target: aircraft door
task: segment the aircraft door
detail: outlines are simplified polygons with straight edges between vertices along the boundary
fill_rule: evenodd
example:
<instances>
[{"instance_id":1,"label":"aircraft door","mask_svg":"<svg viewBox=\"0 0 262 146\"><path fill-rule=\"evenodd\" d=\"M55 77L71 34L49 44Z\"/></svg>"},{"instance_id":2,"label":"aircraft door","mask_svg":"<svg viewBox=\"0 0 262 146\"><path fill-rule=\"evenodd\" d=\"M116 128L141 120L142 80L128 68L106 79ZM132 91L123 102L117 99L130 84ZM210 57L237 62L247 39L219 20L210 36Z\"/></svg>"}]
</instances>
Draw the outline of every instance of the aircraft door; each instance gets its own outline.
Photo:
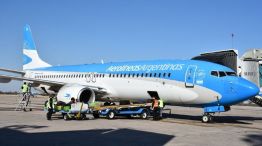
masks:
<instances>
[{"instance_id":1,"label":"aircraft door","mask_svg":"<svg viewBox=\"0 0 262 146\"><path fill-rule=\"evenodd\" d=\"M195 81L196 72L197 66L195 65L189 65L186 71L185 76L185 87L192 88L194 87Z\"/></svg>"},{"instance_id":2,"label":"aircraft door","mask_svg":"<svg viewBox=\"0 0 262 146\"><path fill-rule=\"evenodd\" d=\"M86 81L89 82L96 82L96 74L94 73L88 73L86 77Z\"/></svg>"},{"instance_id":3,"label":"aircraft door","mask_svg":"<svg viewBox=\"0 0 262 146\"><path fill-rule=\"evenodd\" d=\"M95 73L91 73L90 76L90 81L95 82L96 82L96 74Z\"/></svg>"},{"instance_id":4,"label":"aircraft door","mask_svg":"<svg viewBox=\"0 0 262 146\"><path fill-rule=\"evenodd\" d=\"M86 74L85 78L86 76L86 82L90 82L90 74L88 74L90 73Z\"/></svg>"}]
</instances>

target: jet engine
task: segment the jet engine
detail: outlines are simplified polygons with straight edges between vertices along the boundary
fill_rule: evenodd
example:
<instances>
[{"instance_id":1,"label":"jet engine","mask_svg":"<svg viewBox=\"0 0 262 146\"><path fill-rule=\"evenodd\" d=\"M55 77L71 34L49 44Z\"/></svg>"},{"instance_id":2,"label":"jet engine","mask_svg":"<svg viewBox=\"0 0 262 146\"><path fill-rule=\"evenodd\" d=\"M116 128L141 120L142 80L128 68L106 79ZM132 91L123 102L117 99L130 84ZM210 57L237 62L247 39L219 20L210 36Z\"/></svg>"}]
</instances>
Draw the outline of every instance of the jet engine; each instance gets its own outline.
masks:
<instances>
[{"instance_id":1,"label":"jet engine","mask_svg":"<svg viewBox=\"0 0 262 146\"><path fill-rule=\"evenodd\" d=\"M57 95L57 99L58 101L62 101L66 103L70 102L71 98L73 97L79 101L82 102L87 103L96 101L95 100L95 94L93 90L85 86L79 85L64 85L59 91Z\"/></svg>"}]
</instances>

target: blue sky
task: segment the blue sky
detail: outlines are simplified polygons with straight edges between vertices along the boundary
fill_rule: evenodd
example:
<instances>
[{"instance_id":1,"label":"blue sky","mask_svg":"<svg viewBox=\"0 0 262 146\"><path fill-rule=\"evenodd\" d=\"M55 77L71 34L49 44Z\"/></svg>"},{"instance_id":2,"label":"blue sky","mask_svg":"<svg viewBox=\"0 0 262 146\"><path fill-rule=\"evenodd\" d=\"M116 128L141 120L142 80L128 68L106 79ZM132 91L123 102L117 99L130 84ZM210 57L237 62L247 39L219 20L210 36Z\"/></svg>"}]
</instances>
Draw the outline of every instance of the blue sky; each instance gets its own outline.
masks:
<instances>
[{"instance_id":1,"label":"blue sky","mask_svg":"<svg viewBox=\"0 0 262 146\"><path fill-rule=\"evenodd\" d=\"M16 69L22 69L22 32L24 24L30 24L38 51L42 59L53 65L79 64L99 62L102 58L105 62L118 61L146 60L159 59L188 59L202 52L206 52L227 49L232 47L231 38L231 34L234 33L234 48L238 49L241 55L250 48L262 48L262 1L258 0L74 0L44 0L40 1L30 0L1 0L0 5L0 48L2 53L0 55L0 67ZM19 82L13 82L9 84L0 84L0 90L14 90L19 89Z\"/></svg>"}]
</instances>

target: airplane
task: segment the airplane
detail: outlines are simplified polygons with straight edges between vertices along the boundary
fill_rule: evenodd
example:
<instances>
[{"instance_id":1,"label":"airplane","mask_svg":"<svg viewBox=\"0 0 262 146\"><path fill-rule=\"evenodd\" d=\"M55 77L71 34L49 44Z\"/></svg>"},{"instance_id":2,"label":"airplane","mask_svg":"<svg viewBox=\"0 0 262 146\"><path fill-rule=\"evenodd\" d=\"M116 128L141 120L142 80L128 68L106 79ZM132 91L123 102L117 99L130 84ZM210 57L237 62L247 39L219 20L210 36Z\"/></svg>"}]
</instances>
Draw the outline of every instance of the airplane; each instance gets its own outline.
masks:
<instances>
[{"instance_id":1,"label":"airplane","mask_svg":"<svg viewBox=\"0 0 262 146\"><path fill-rule=\"evenodd\" d=\"M23 56L23 71L1 68L0 71L5 71L19 74L20 76L0 75L0 83L7 83L12 80L16 80L32 82L32 87L39 91L49 94L57 94L57 101L69 102L71 97L75 97L80 101L85 103L92 102L98 99L109 98L116 101L123 100L136 100L143 101L150 100L155 95L159 97L167 104L185 106L191 106L203 108L202 122L209 122L213 120L213 114L220 112L225 112L230 110L230 106L249 99L255 96L259 93L259 87L243 78L237 76L233 70L227 67L217 64L205 61L193 60L162 60L140 61L123 62L90 64L59 66L52 66L41 59L38 54L32 35L31 30L29 25L25 25L24 29Z\"/></svg>"}]
</instances>

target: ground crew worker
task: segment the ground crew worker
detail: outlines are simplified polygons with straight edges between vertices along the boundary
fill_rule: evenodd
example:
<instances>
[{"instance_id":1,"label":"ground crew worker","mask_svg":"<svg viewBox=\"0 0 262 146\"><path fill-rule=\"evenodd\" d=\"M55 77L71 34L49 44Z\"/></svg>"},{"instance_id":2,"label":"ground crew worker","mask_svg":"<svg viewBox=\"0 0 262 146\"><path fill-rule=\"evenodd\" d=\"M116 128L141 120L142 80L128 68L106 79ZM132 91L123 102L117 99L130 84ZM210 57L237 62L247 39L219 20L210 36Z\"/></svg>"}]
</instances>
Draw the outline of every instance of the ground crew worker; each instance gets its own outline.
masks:
<instances>
[{"instance_id":1,"label":"ground crew worker","mask_svg":"<svg viewBox=\"0 0 262 146\"><path fill-rule=\"evenodd\" d=\"M162 112L164 107L164 103L162 99L161 98L158 100L159 104L159 118L162 119Z\"/></svg>"},{"instance_id":2,"label":"ground crew worker","mask_svg":"<svg viewBox=\"0 0 262 146\"><path fill-rule=\"evenodd\" d=\"M115 103L111 101L112 100L108 97L107 96L107 100L104 104L104 106L110 106L115 105Z\"/></svg>"},{"instance_id":3,"label":"ground crew worker","mask_svg":"<svg viewBox=\"0 0 262 146\"><path fill-rule=\"evenodd\" d=\"M70 106L75 103L76 103L76 100L73 96L68 104L67 102L67 105L71 105Z\"/></svg>"},{"instance_id":4,"label":"ground crew worker","mask_svg":"<svg viewBox=\"0 0 262 146\"><path fill-rule=\"evenodd\" d=\"M47 115L47 120L51 120L52 114L53 114L54 104L54 100L53 96L50 96L47 102L47 107L48 111L46 117Z\"/></svg>"},{"instance_id":5,"label":"ground crew worker","mask_svg":"<svg viewBox=\"0 0 262 146\"><path fill-rule=\"evenodd\" d=\"M154 97L152 98L152 102L153 116L153 120L158 120L159 118L159 104L158 100Z\"/></svg>"},{"instance_id":6,"label":"ground crew worker","mask_svg":"<svg viewBox=\"0 0 262 146\"><path fill-rule=\"evenodd\" d=\"M28 93L29 89L29 87L27 83L25 81L24 83L21 87L22 93L24 98L22 99L25 100L26 93Z\"/></svg>"}]
</instances>

